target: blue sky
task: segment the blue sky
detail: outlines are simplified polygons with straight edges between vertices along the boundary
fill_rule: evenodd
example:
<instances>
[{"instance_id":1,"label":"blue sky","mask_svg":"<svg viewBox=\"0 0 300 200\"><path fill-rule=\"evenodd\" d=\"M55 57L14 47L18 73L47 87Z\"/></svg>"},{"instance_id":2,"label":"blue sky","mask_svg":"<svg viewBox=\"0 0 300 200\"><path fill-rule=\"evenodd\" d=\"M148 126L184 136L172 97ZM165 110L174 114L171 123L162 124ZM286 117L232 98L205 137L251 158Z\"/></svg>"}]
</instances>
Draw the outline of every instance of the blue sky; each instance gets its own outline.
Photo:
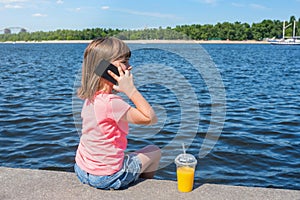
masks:
<instances>
[{"instance_id":1,"label":"blue sky","mask_svg":"<svg viewBox=\"0 0 300 200\"><path fill-rule=\"evenodd\" d=\"M281 20L289 20L290 16L295 16L298 20L300 17L300 0L290 0L286 1L278 0L0 0L0 30L9 27L22 27L31 32L40 30L45 31L61 29L68 29L81 30L87 28L97 28L95 27L127 29L156 28L160 26L164 28L168 26L173 27L177 25L192 24L215 24L218 22L245 22L250 24L260 22L264 19Z\"/></svg>"}]
</instances>

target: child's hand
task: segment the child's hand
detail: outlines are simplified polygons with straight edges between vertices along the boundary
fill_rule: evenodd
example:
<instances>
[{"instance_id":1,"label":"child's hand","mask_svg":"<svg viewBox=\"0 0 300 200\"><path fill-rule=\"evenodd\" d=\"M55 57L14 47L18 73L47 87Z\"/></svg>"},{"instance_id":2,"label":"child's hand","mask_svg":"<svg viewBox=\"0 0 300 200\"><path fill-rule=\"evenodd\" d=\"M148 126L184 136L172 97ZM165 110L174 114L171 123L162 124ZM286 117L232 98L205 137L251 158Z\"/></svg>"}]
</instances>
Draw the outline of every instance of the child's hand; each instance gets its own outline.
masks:
<instances>
[{"instance_id":1,"label":"child's hand","mask_svg":"<svg viewBox=\"0 0 300 200\"><path fill-rule=\"evenodd\" d=\"M111 71L110 70L108 71L109 75L111 75L118 83L118 85L114 85L113 88L115 90L119 92L123 92L124 93L130 98L136 90L133 80L133 76L128 69L130 69L129 68L124 71L123 71L121 67L118 67L118 69L120 76L118 76Z\"/></svg>"}]
</instances>

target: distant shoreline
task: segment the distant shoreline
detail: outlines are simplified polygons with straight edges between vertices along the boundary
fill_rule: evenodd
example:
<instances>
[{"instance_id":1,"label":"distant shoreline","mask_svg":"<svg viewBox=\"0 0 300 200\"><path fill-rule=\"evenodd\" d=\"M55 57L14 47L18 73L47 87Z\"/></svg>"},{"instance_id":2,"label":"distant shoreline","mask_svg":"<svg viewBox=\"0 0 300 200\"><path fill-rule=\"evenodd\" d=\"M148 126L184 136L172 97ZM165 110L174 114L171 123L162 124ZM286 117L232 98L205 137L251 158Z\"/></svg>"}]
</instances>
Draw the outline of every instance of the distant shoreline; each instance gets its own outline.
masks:
<instances>
[{"instance_id":1,"label":"distant shoreline","mask_svg":"<svg viewBox=\"0 0 300 200\"><path fill-rule=\"evenodd\" d=\"M248 40L240 41L220 40L122 40L126 43L131 44L183 44L233 44L270 44L266 41L262 41ZM5 44L5 43L12 44L17 44L15 43L22 44L37 44L41 43L58 44L68 43L72 44L77 43L87 44L91 42L93 40L50 40L48 41L15 41L0 42L0 43Z\"/></svg>"}]
</instances>

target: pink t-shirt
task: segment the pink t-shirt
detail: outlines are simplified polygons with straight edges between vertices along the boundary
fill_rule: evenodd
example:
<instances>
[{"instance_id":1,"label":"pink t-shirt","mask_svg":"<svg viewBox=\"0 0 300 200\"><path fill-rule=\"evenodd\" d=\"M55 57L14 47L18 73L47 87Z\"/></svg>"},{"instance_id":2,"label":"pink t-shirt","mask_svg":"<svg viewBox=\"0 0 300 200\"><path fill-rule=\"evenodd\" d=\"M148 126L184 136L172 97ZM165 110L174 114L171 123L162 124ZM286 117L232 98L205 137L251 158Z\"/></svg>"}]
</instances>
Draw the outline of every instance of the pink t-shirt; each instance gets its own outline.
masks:
<instances>
[{"instance_id":1,"label":"pink t-shirt","mask_svg":"<svg viewBox=\"0 0 300 200\"><path fill-rule=\"evenodd\" d=\"M93 103L92 103L87 100L84 103L81 115L82 117L82 134L75 158L77 164L80 168L89 173L95 175L110 175L118 171L122 168L124 156L124 152L127 146L127 136L129 128L128 127L128 122L121 120L122 116L127 112L130 107L129 104L122 100L122 98L114 94L98 93Z\"/></svg>"}]
</instances>

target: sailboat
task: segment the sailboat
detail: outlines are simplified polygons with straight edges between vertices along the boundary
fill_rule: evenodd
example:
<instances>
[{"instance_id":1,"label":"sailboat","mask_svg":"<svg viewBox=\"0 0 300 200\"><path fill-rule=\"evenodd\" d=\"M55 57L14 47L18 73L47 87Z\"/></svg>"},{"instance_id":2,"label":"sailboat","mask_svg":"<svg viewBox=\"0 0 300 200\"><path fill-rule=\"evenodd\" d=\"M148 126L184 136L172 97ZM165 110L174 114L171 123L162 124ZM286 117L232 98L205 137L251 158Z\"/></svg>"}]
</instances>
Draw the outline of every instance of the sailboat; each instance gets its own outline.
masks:
<instances>
[{"instance_id":1,"label":"sailboat","mask_svg":"<svg viewBox=\"0 0 300 200\"><path fill-rule=\"evenodd\" d=\"M292 23L287 25L286 27L285 24L285 20L283 23L283 37L280 39L274 39L276 38L268 39L268 41L269 43L275 45L300 45L300 39L297 38L300 38L300 36L297 36L295 35L296 31L296 20L294 20L293 27L293 36L291 37L285 37L285 32L286 28L288 28L291 24L292 26Z\"/></svg>"}]
</instances>

